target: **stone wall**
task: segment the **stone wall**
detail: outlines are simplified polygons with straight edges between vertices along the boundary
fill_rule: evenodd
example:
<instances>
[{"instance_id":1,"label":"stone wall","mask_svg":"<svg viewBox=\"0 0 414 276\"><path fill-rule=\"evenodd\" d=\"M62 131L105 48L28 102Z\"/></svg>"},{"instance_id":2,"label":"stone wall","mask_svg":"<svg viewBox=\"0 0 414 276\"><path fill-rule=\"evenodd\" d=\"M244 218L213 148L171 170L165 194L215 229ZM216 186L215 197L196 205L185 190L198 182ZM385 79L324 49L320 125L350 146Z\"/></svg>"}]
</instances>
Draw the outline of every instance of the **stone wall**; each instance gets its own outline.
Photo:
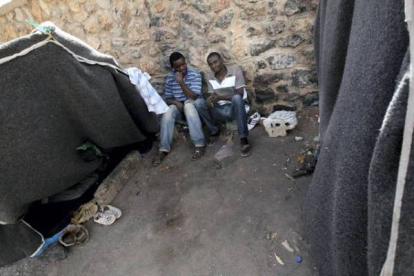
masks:
<instances>
[{"instance_id":1,"label":"stone wall","mask_svg":"<svg viewBox=\"0 0 414 276\"><path fill-rule=\"evenodd\" d=\"M292 106L297 108L315 103L317 99L317 83L312 42L313 22L316 14L317 0L123 0L15 0L0 6L0 43L28 34L32 28L24 19L29 19L36 22L51 21L64 30L78 37L100 51L114 56L123 67L136 66L152 75L152 81L157 90L162 94L164 78L169 69L168 56L172 51L179 51L187 56L188 63L204 72L209 72L205 57L212 51L220 51L228 64L240 64L244 69L249 95L257 109L267 112L271 111L275 104Z\"/></svg>"}]
</instances>

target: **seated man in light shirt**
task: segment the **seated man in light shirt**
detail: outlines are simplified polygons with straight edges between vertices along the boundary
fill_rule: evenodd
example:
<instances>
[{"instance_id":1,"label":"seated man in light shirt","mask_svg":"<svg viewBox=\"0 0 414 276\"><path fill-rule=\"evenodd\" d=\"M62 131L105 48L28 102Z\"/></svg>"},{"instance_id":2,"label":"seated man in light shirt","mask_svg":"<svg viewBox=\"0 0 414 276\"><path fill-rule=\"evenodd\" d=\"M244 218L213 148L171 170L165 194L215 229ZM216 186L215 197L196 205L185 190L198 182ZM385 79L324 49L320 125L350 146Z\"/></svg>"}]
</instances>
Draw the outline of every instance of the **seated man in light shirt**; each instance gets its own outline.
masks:
<instances>
[{"instance_id":1,"label":"seated man in light shirt","mask_svg":"<svg viewBox=\"0 0 414 276\"><path fill-rule=\"evenodd\" d=\"M185 58L181 53L175 52L170 55L170 63L173 70L166 78L165 96L167 104L169 105L169 110L162 115L160 130L160 137L159 152L152 162L153 167L160 165L170 151L173 141L174 124L176 119L182 119L184 115L188 125L191 140L195 147L195 150L191 160L197 160L203 156L205 151L205 140L200 119L195 105L201 95L202 79L201 74L196 70L187 67Z\"/></svg>"},{"instance_id":2,"label":"seated man in light shirt","mask_svg":"<svg viewBox=\"0 0 414 276\"><path fill-rule=\"evenodd\" d=\"M207 78L209 97L205 100L200 100L196 103L196 107L200 116L210 131L211 135L207 145L209 146L215 143L220 134L217 121L236 120L237 122L238 135L240 139L241 151L241 156L246 157L250 155L252 150L247 138L248 134L247 117L244 99L247 98L244 78L241 70L239 66L228 66L224 65L221 55L216 52L208 54L207 61L209 66L212 71Z\"/></svg>"}]
</instances>

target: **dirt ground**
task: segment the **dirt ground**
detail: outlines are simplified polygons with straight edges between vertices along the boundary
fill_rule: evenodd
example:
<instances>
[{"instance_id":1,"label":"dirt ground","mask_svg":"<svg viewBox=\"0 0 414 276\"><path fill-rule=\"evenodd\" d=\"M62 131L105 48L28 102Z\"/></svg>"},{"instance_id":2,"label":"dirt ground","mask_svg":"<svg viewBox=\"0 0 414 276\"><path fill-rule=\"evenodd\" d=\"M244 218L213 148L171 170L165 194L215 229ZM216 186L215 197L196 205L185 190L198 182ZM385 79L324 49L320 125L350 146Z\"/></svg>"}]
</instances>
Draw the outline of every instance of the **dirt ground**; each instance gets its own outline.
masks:
<instances>
[{"instance_id":1,"label":"dirt ground","mask_svg":"<svg viewBox=\"0 0 414 276\"><path fill-rule=\"evenodd\" d=\"M249 133L254 152L247 158L239 157L238 138L234 138L234 155L220 163L215 162L214 155L226 142L225 135L212 147L207 149L206 156L197 161L191 161L192 148L190 141L181 139L175 142L172 152L159 168L151 168L151 160L157 148L144 157L144 167L140 168L112 204L123 210L123 216L111 226L101 226L89 221L85 226L90 230L90 239L86 244L70 247L67 259L54 262L36 259L26 259L0 270L0 275L134 275L142 276L174 275L208 275L227 276L286 275L305 276L316 275L309 256L302 223L301 208L311 177L307 176L293 180L285 176L298 166L297 157L313 140L317 133L317 108L308 108L298 114L300 124L285 137L269 138L263 126L258 126ZM303 141L295 141L295 136L304 137ZM303 258L301 263L294 261L297 256Z\"/></svg>"}]
</instances>

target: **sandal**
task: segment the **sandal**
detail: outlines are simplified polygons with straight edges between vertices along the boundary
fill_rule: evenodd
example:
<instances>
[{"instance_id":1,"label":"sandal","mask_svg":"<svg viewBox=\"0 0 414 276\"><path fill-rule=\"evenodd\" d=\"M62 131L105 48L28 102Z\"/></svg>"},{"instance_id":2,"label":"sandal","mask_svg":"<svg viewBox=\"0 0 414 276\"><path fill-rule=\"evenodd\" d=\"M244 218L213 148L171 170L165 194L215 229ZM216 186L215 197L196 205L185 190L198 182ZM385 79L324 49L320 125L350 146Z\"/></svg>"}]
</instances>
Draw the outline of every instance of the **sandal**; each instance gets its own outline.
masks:
<instances>
[{"instance_id":1,"label":"sandal","mask_svg":"<svg viewBox=\"0 0 414 276\"><path fill-rule=\"evenodd\" d=\"M116 216L112 213L98 212L94 217L94 221L99 224L107 226L111 225L115 222L116 218Z\"/></svg>"},{"instance_id":2,"label":"sandal","mask_svg":"<svg viewBox=\"0 0 414 276\"><path fill-rule=\"evenodd\" d=\"M192 160L195 161L199 159L204 155L205 151L205 147L197 147L196 146L195 151L192 157Z\"/></svg>"},{"instance_id":3,"label":"sandal","mask_svg":"<svg viewBox=\"0 0 414 276\"><path fill-rule=\"evenodd\" d=\"M160 151L154 159L153 158L152 165L154 167L156 167L160 165L168 154L168 152L166 152Z\"/></svg>"},{"instance_id":4,"label":"sandal","mask_svg":"<svg viewBox=\"0 0 414 276\"><path fill-rule=\"evenodd\" d=\"M59 237L59 241L63 246L68 247L75 245L76 241L76 234L74 232L68 231L66 231Z\"/></svg>"},{"instance_id":5,"label":"sandal","mask_svg":"<svg viewBox=\"0 0 414 276\"><path fill-rule=\"evenodd\" d=\"M216 143L220 136L220 131L221 130L217 131L217 133L210 135L209 139L207 143L207 147L208 145L209 147L214 145Z\"/></svg>"},{"instance_id":6,"label":"sandal","mask_svg":"<svg viewBox=\"0 0 414 276\"><path fill-rule=\"evenodd\" d=\"M89 233L87 229L83 226L79 225L72 225L72 224L67 227L65 231L59 238L59 242L66 247L72 246L76 243L77 244L81 244L86 243L89 239Z\"/></svg>"},{"instance_id":7,"label":"sandal","mask_svg":"<svg viewBox=\"0 0 414 276\"><path fill-rule=\"evenodd\" d=\"M98 207L95 201L91 200L93 201L91 201L80 206L76 212L74 214L71 220L71 224L82 224L90 220L98 211Z\"/></svg>"},{"instance_id":8,"label":"sandal","mask_svg":"<svg viewBox=\"0 0 414 276\"><path fill-rule=\"evenodd\" d=\"M241 148L241 155L242 157L246 157L250 155L252 151L251 149L252 149L251 145L249 144L244 144L246 145L242 145Z\"/></svg>"}]
</instances>

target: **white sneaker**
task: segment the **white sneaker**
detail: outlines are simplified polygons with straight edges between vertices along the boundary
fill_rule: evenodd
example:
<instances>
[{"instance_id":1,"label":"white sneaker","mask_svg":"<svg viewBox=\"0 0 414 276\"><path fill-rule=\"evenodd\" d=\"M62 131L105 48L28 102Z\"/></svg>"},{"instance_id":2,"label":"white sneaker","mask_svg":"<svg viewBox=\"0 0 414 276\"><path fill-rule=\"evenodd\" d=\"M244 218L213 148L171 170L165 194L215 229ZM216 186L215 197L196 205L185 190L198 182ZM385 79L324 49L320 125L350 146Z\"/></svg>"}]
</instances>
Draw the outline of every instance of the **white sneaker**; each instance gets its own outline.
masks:
<instances>
[{"instance_id":1,"label":"white sneaker","mask_svg":"<svg viewBox=\"0 0 414 276\"><path fill-rule=\"evenodd\" d=\"M116 219L119 219L122 215L122 211L119 209L113 206L109 205L101 205L100 207L100 211L104 213L111 213L115 215Z\"/></svg>"},{"instance_id":2,"label":"white sneaker","mask_svg":"<svg viewBox=\"0 0 414 276\"><path fill-rule=\"evenodd\" d=\"M106 212L97 212L94 217L94 221L99 224L108 226L113 224L116 220L116 218L115 214Z\"/></svg>"},{"instance_id":3,"label":"white sneaker","mask_svg":"<svg viewBox=\"0 0 414 276\"><path fill-rule=\"evenodd\" d=\"M248 129L249 131L253 129L259 121L261 117L259 113L257 112L254 113L254 114L250 116L249 121L250 121L248 125Z\"/></svg>"}]
</instances>

